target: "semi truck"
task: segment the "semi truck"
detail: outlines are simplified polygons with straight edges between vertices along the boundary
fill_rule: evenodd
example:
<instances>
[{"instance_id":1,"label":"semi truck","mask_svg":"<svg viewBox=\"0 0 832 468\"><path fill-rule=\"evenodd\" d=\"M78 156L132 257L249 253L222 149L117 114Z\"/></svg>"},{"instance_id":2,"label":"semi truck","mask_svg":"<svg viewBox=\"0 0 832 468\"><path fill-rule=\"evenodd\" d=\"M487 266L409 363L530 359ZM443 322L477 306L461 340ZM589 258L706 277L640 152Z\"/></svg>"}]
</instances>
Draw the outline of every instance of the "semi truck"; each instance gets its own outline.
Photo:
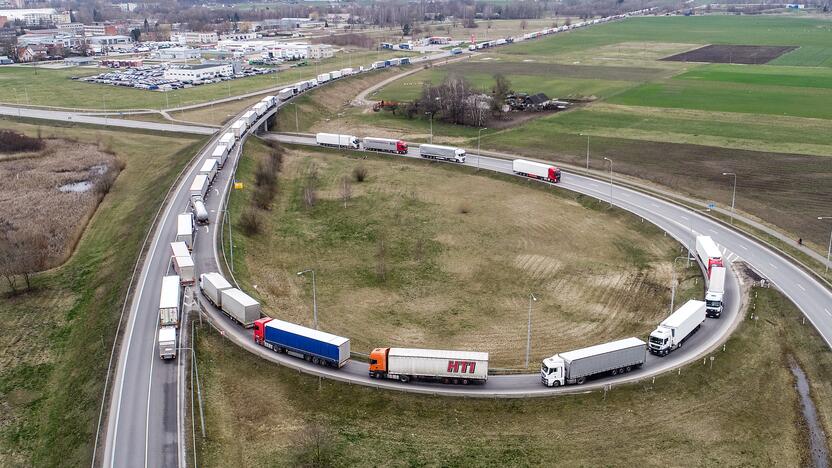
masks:
<instances>
[{"instance_id":1,"label":"semi truck","mask_svg":"<svg viewBox=\"0 0 832 468\"><path fill-rule=\"evenodd\" d=\"M311 362L315 364L339 368L346 364L350 357L350 339L280 320L266 317L255 321L254 326L254 341L258 344L279 353L285 353Z\"/></svg>"},{"instance_id":2,"label":"semi truck","mask_svg":"<svg viewBox=\"0 0 832 468\"><path fill-rule=\"evenodd\" d=\"M199 174L206 175L207 179L209 185L213 183L215 177L218 170L219 160L215 158L207 158L203 163L199 172Z\"/></svg>"},{"instance_id":3,"label":"semi truck","mask_svg":"<svg viewBox=\"0 0 832 468\"><path fill-rule=\"evenodd\" d=\"M240 139L245 131L246 131L247 127L245 120L239 119L232 124L231 128L234 135L236 139Z\"/></svg>"},{"instance_id":4,"label":"semi truck","mask_svg":"<svg viewBox=\"0 0 832 468\"><path fill-rule=\"evenodd\" d=\"M222 291L232 288L231 284L220 274L216 272L207 273L201 274L199 283L200 289L210 302L217 307L221 307L222 303Z\"/></svg>"},{"instance_id":5,"label":"semi truck","mask_svg":"<svg viewBox=\"0 0 832 468\"><path fill-rule=\"evenodd\" d=\"M218 168L222 168L224 165L230 150L230 146L225 145L220 143L218 143L215 147L210 158L218 160Z\"/></svg>"},{"instance_id":6,"label":"semi truck","mask_svg":"<svg viewBox=\"0 0 832 468\"><path fill-rule=\"evenodd\" d=\"M208 212L205 206L203 198L199 196L190 196L190 201L194 218L197 224L205 225L209 224L209 217Z\"/></svg>"},{"instance_id":7,"label":"semi truck","mask_svg":"<svg viewBox=\"0 0 832 468\"><path fill-rule=\"evenodd\" d=\"M330 74L328 73L323 73L318 75L317 76L317 80L318 84L322 84L330 80L331 78Z\"/></svg>"},{"instance_id":8,"label":"semi truck","mask_svg":"<svg viewBox=\"0 0 832 468\"><path fill-rule=\"evenodd\" d=\"M252 110L249 110L243 114L242 119L246 122L246 126L247 128L252 126L256 121L258 116L257 115L256 111Z\"/></svg>"},{"instance_id":9,"label":"semi truck","mask_svg":"<svg viewBox=\"0 0 832 468\"><path fill-rule=\"evenodd\" d=\"M330 79L337 79L342 77L342 74L340 70L336 70L329 73L330 77Z\"/></svg>"},{"instance_id":10,"label":"semi truck","mask_svg":"<svg viewBox=\"0 0 832 468\"><path fill-rule=\"evenodd\" d=\"M284 88L278 92L278 99L282 101L285 101L289 99L294 96L294 89L292 88Z\"/></svg>"},{"instance_id":11,"label":"semi truck","mask_svg":"<svg viewBox=\"0 0 832 468\"><path fill-rule=\"evenodd\" d=\"M646 342L634 337L624 339L558 354L545 359L541 366L541 379L543 384L549 387L554 387L570 384L584 384L588 378L608 373L612 375L629 372L634 368L642 366L646 360L647 349Z\"/></svg>"},{"instance_id":12,"label":"semi truck","mask_svg":"<svg viewBox=\"0 0 832 468\"><path fill-rule=\"evenodd\" d=\"M413 380L422 380L458 384L483 383L487 380L489 354L485 352L460 351L402 348L375 348L370 354L369 374L371 378L390 379L399 380L404 383Z\"/></svg>"},{"instance_id":13,"label":"semi truck","mask_svg":"<svg viewBox=\"0 0 832 468\"><path fill-rule=\"evenodd\" d=\"M230 150L233 146L236 140L233 131L228 131L222 135L218 141L218 145L224 145L226 148L226 152Z\"/></svg>"},{"instance_id":14,"label":"semi truck","mask_svg":"<svg viewBox=\"0 0 832 468\"><path fill-rule=\"evenodd\" d=\"M561 173L560 169L554 166L542 163L519 159L515 159L512 163L512 169L514 173L523 176L543 180L554 183L560 182L561 178Z\"/></svg>"},{"instance_id":15,"label":"semi truck","mask_svg":"<svg viewBox=\"0 0 832 468\"><path fill-rule=\"evenodd\" d=\"M169 326L178 327L179 324L181 291L180 286L180 277L176 275L162 277L162 285L159 306L159 323L161 327Z\"/></svg>"},{"instance_id":16,"label":"semi truck","mask_svg":"<svg viewBox=\"0 0 832 468\"><path fill-rule=\"evenodd\" d=\"M200 196L204 199L208 191L209 183L208 176L204 174L197 174L194 179L191 185L189 190L189 194L191 197L196 196Z\"/></svg>"},{"instance_id":17,"label":"semi truck","mask_svg":"<svg viewBox=\"0 0 832 468\"><path fill-rule=\"evenodd\" d=\"M711 270L710 276L708 282L708 288L705 296L706 310L706 316L713 318L719 318L723 310L724 304L725 283L727 271L725 267L714 266Z\"/></svg>"},{"instance_id":18,"label":"semi truck","mask_svg":"<svg viewBox=\"0 0 832 468\"><path fill-rule=\"evenodd\" d=\"M183 213L178 215L177 222L177 231L176 242L184 242L187 246L189 250L193 250L193 240L194 226L192 213Z\"/></svg>"},{"instance_id":19,"label":"semi truck","mask_svg":"<svg viewBox=\"0 0 832 468\"><path fill-rule=\"evenodd\" d=\"M456 47L450 50L452 55L457 55L462 54L462 49L458 47Z\"/></svg>"},{"instance_id":20,"label":"semi truck","mask_svg":"<svg viewBox=\"0 0 832 468\"><path fill-rule=\"evenodd\" d=\"M168 326L164 327L161 327L158 332L158 345L160 358L163 360L171 359L175 359L177 354L176 337L176 328L172 326Z\"/></svg>"},{"instance_id":21,"label":"semi truck","mask_svg":"<svg viewBox=\"0 0 832 468\"><path fill-rule=\"evenodd\" d=\"M345 69L341 69L340 72L342 76L349 76L354 74L355 73L353 68L343 68Z\"/></svg>"},{"instance_id":22,"label":"semi truck","mask_svg":"<svg viewBox=\"0 0 832 468\"><path fill-rule=\"evenodd\" d=\"M464 163L466 158L466 153L464 149L452 147L428 144L422 144L419 148L421 157L431 159L440 159L460 163Z\"/></svg>"},{"instance_id":23,"label":"semi truck","mask_svg":"<svg viewBox=\"0 0 832 468\"><path fill-rule=\"evenodd\" d=\"M345 147L355 149L359 149L359 142L358 138L352 135L323 133L316 133L316 142L318 145L332 147Z\"/></svg>"},{"instance_id":24,"label":"semi truck","mask_svg":"<svg viewBox=\"0 0 832 468\"><path fill-rule=\"evenodd\" d=\"M703 266L706 270L709 277L713 267L724 267L722 253L710 236L696 236L696 253Z\"/></svg>"},{"instance_id":25,"label":"semi truck","mask_svg":"<svg viewBox=\"0 0 832 468\"><path fill-rule=\"evenodd\" d=\"M274 106L277 102L276 100L276 96L272 95L268 95L261 99L261 103L262 102L266 103L267 107L270 108Z\"/></svg>"},{"instance_id":26,"label":"semi truck","mask_svg":"<svg viewBox=\"0 0 832 468\"><path fill-rule=\"evenodd\" d=\"M268 103L263 102L261 101L253 106L253 109L257 116L258 117L262 116L263 115L267 112L269 107Z\"/></svg>"},{"instance_id":27,"label":"semi truck","mask_svg":"<svg viewBox=\"0 0 832 468\"><path fill-rule=\"evenodd\" d=\"M400 140L392 139L367 137L363 139L363 145L365 149L373 151L389 152L399 154L407 154L408 150L408 146L406 142Z\"/></svg>"},{"instance_id":28,"label":"semi truck","mask_svg":"<svg viewBox=\"0 0 832 468\"><path fill-rule=\"evenodd\" d=\"M192 285L195 281L195 265L189 252L187 255L173 255L172 260L174 270L180 278L180 284L185 285ZM177 243L182 244L187 253L187 248L184 247L184 243Z\"/></svg>"},{"instance_id":29,"label":"semi truck","mask_svg":"<svg viewBox=\"0 0 832 468\"><path fill-rule=\"evenodd\" d=\"M259 302L240 290L235 288L224 289L220 292L221 300L220 307L223 312L235 321L242 325L245 329L253 326L256 320L260 319L261 313L261 308Z\"/></svg>"},{"instance_id":30,"label":"semi truck","mask_svg":"<svg viewBox=\"0 0 832 468\"><path fill-rule=\"evenodd\" d=\"M664 356L678 348L691 336L698 330L706 318L706 302L695 300L690 300L660 323L656 329L650 335L648 341L648 350L655 355Z\"/></svg>"}]
</instances>

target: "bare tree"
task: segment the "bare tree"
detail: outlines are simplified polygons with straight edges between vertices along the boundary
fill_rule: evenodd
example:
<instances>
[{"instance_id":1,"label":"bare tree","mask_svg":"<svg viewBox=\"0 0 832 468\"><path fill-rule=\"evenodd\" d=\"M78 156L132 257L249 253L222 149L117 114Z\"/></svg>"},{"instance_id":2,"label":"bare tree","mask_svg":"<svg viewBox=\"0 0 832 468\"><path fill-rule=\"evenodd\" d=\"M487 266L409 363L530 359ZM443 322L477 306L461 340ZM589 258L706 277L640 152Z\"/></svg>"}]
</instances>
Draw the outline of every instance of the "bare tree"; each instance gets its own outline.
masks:
<instances>
[{"instance_id":1,"label":"bare tree","mask_svg":"<svg viewBox=\"0 0 832 468\"><path fill-rule=\"evenodd\" d=\"M342 177L340 187L340 194L343 200L345 210L347 207L347 203L350 199L352 195L351 184L350 177L346 175Z\"/></svg>"},{"instance_id":2,"label":"bare tree","mask_svg":"<svg viewBox=\"0 0 832 468\"><path fill-rule=\"evenodd\" d=\"M308 425L298 434L295 446L295 459L292 464L295 466L310 467L320 467L333 466L336 459L336 449L332 434L318 423L313 423Z\"/></svg>"},{"instance_id":3,"label":"bare tree","mask_svg":"<svg viewBox=\"0 0 832 468\"><path fill-rule=\"evenodd\" d=\"M525 19L520 22L520 26L521 30L525 31L527 29L528 25L527 19L526 21Z\"/></svg>"}]
</instances>

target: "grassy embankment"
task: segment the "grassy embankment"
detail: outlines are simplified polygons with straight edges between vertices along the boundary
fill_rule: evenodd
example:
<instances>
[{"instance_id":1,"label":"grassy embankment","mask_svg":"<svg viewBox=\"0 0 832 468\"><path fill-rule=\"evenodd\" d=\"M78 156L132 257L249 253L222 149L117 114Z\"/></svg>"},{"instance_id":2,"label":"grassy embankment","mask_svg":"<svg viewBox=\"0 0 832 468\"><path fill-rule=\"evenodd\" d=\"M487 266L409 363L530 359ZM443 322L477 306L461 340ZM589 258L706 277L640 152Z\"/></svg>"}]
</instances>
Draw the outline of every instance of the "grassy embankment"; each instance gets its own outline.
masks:
<instances>
[{"instance_id":1,"label":"grassy embankment","mask_svg":"<svg viewBox=\"0 0 832 468\"><path fill-rule=\"evenodd\" d=\"M405 55L406 53L363 51L337 55L331 59L322 60L317 66L313 63L274 74L256 76L172 91L165 93L75 81L69 77L90 75L106 72L106 68L95 69L85 68L49 69L34 67L0 67L0 102L15 104L114 110L125 109L162 109L200 103L275 87L314 77L318 74L351 66L367 65L376 60Z\"/></svg>"},{"instance_id":2,"label":"grassy embankment","mask_svg":"<svg viewBox=\"0 0 832 468\"><path fill-rule=\"evenodd\" d=\"M523 401L460 399L408 395L319 380L266 362L227 344L207 329L199 333L197 344L208 438L197 437L197 458L203 466L251 465L296 466L301 464L393 466L407 465L450 466L571 466L612 465L667 466L668 456L692 466L795 466L808 463L808 444L787 356L794 356L809 376L813 396L829 441L832 422L832 384L827 377L832 371L832 353L789 302L773 289L754 289L752 305L760 319L743 322L722 351L714 353L713 368L699 362L644 383L615 387L604 397L603 392Z\"/></svg>"},{"instance_id":3,"label":"grassy embankment","mask_svg":"<svg viewBox=\"0 0 832 468\"><path fill-rule=\"evenodd\" d=\"M293 150L287 155L279 181L277 201L266 216L262 234L245 238L238 223L234 225L236 275L245 288L260 296L271 316L311 326L309 285L294 273L307 268L316 269L320 328L351 338L353 351L367 353L375 346L392 345L437 348L479 349L490 353L494 367L522 367L529 291L535 293L532 364L554 350L581 347L597 340L648 334L667 313L672 259L680 254L680 246L651 225L619 211L608 212L604 203L508 177L477 175L470 170L384 156L361 158ZM252 142L236 177L251 187L254 162L265 149ZM701 283L694 268L680 274L686 280L676 301L701 296ZM351 182L352 195L344 207L339 183L361 165L371 174L364 183ZM301 195L310 171L316 172L318 201L313 208L305 207ZM247 198L246 191L233 193L230 210L238 219Z\"/></svg>"},{"instance_id":4,"label":"grassy embankment","mask_svg":"<svg viewBox=\"0 0 832 468\"><path fill-rule=\"evenodd\" d=\"M0 466L84 466L89 464L108 361L130 276L149 224L173 179L203 141L188 135L134 133L123 130L113 131L87 127L64 127L51 123L41 126L4 120L0 126L34 135L39 133L49 138L70 138L111 148L125 167L91 219L72 256L63 266L33 277L33 291L0 300L0 320L4 325L0 330L0 405L4 408L0 417Z\"/></svg>"}]
</instances>

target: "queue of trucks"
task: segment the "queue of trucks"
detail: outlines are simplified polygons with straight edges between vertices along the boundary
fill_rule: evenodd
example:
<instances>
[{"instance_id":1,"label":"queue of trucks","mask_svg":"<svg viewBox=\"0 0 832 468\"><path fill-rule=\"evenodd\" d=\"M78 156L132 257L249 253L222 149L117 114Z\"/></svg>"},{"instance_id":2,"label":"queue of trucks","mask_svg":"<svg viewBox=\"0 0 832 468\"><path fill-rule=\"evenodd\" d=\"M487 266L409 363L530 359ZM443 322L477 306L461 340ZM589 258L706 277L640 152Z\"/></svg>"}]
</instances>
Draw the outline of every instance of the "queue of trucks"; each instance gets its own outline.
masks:
<instances>
[{"instance_id":1,"label":"queue of trucks","mask_svg":"<svg viewBox=\"0 0 832 468\"><path fill-rule=\"evenodd\" d=\"M645 364L648 351L661 357L680 347L701 325L713 309L722 310L725 274L721 253L711 239L697 239L696 247L697 257L708 275L708 293L713 300L688 302L664 320L650 335L648 343L633 337L557 354L543 360L540 372L541 383L550 387L572 384L582 384L593 377L626 373ZM178 275L164 276L159 311L159 351L161 359L176 358L176 332L181 314L181 285L193 283L195 274L190 256L194 240L194 220L200 218L193 201L201 202L207 194L206 188L221 169L231 148L257 119L250 120L251 114L262 116L268 108L318 84L346 74L342 72L319 80L309 80L280 91L276 96L268 96L232 125L230 130L221 137L217 147L224 155L205 162L191 185L193 212L179 214L176 241L171 246L173 267ZM208 300L231 319L246 328L253 327L253 341L261 346L320 365L341 368L350 360L350 339L270 317L264 317L258 301L232 285L218 272L199 274L199 289ZM451 384L486 383L488 376L489 354L484 352L386 347L374 348L369 357L369 377L380 379L394 379L402 382L429 381ZM318 145L404 154L408 152L408 144L400 140L370 137L362 139L349 135L318 133L315 138ZM561 170L549 164L519 159L512 162L512 171L518 175L556 183L561 180ZM465 149L446 146L425 144L420 146L420 156L464 163Z\"/></svg>"}]
</instances>

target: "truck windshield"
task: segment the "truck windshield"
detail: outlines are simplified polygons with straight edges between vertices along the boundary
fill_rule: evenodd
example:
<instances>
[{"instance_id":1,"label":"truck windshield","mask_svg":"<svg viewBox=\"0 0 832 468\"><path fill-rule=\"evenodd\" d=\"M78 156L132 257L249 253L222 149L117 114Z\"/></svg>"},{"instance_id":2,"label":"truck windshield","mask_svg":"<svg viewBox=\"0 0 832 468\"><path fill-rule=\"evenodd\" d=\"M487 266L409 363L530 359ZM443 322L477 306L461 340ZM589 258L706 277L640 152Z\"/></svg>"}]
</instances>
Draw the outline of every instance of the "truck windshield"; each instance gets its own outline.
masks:
<instances>
[{"instance_id":1,"label":"truck windshield","mask_svg":"<svg viewBox=\"0 0 832 468\"><path fill-rule=\"evenodd\" d=\"M541 366L541 370L544 374L548 374L549 372L549 371L548 367L544 364Z\"/></svg>"},{"instance_id":2,"label":"truck windshield","mask_svg":"<svg viewBox=\"0 0 832 468\"><path fill-rule=\"evenodd\" d=\"M720 301L706 301L706 306L709 307L719 307L720 305Z\"/></svg>"},{"instance_id":3,"label":"truck windshield","mask_svg":"<svg viewBox=\"0 0 832 468\"><path fill-rule=\"evenodd\" d=\"M651 343L658 344L663 344L666 340L666 339L650 336L649 340Z\"/></svg>"}]
</instances>

